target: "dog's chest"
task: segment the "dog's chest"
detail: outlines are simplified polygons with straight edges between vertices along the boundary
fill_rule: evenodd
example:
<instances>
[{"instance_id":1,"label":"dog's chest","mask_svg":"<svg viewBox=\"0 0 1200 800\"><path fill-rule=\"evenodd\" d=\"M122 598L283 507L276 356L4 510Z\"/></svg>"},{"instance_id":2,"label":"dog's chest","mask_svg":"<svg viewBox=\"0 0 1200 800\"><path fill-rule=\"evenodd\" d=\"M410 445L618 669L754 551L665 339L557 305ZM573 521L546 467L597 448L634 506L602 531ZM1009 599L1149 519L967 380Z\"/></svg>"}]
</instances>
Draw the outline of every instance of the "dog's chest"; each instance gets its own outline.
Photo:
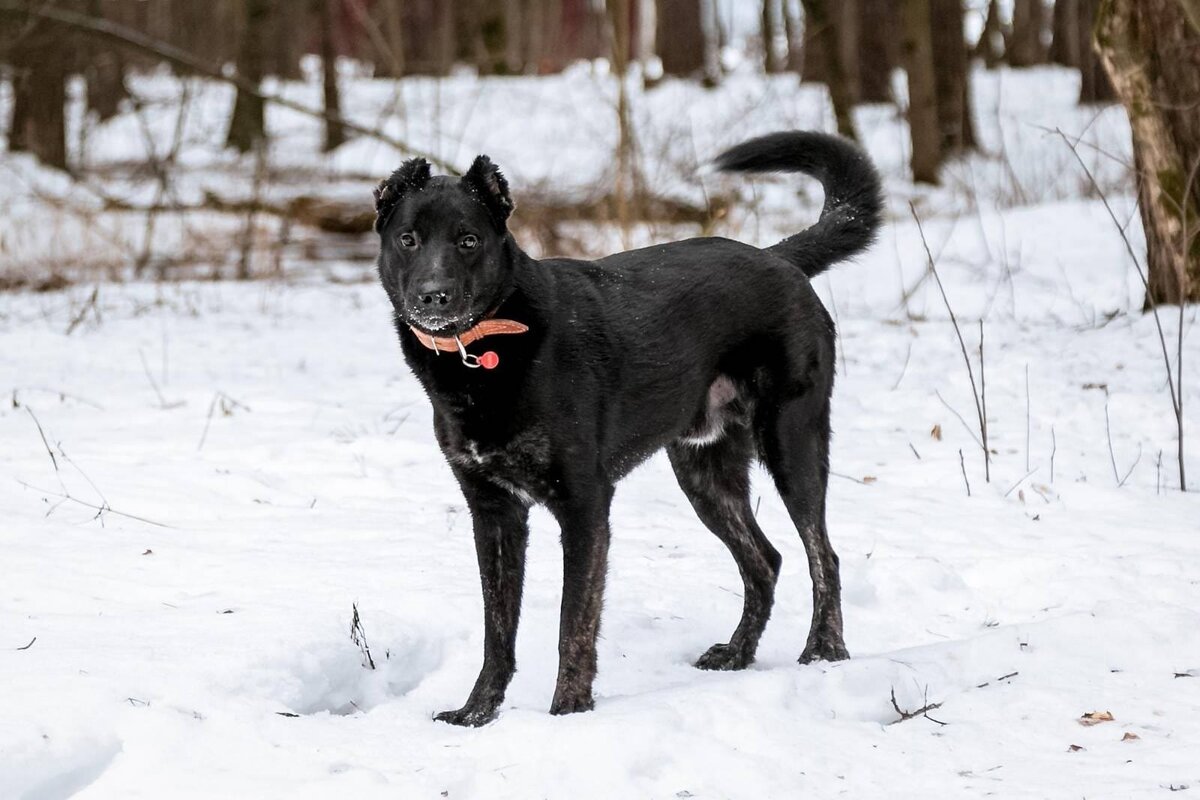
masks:
<instances>
[{"instance_id":1,"label":"dog's chest","mask_svg":"<svg viewBox=\"0 0 1200 800\"><path fill-rule=\"evenodd\" d=\"M445 451L448 459L466 471L484 479L514 494L527 504L553 497L555 482L552 475L549 439L541 429L532 428L518 433L503 441L470 436L469 432L455 431L448 436Z\"/></svg>"}]
</instances>

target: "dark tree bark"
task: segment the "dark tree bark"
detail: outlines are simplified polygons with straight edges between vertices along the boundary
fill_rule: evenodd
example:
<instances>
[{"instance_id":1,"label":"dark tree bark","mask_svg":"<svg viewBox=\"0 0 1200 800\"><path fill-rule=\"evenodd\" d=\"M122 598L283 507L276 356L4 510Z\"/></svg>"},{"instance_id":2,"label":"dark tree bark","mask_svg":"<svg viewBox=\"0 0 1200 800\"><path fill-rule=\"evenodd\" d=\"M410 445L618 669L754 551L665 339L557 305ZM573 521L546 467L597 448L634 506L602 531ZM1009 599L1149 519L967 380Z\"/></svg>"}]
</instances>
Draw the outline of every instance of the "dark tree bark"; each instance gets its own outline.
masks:
<instances>
[{"instance_id":1,"label":"dark tree bark","mask_svg":"<svg viewBox=\"0 0 1200 800\"><path fill-rule=\"evenodd\" d=\"M89 39L82 48L84 61L83 70L86 83L86 100L88 109L101 121L109 119L118 113L121 101L128 97L128 90L125 81L125 57L120 49L109 47ZM87 10L94 17L105 18L105 9L100 0L89 0Z\"/></svg>"},{"instance_id":2,"label":"dark tree bark","mask_svg":"<svg viewBox=\"0 0 1200 800\"><path fill-rule=\"evenodd\" d=\"M8 57L14 71L13 87L14 93L12 114L9 127L9 149L15 152L29 152L45 165L67 170L65 103L69 61L69 54L73 50L74 38L61 30L42 24L35 24L9 52Z\"/></svg>"},{"instance_id":3,"label":"dark tree bark","mask_svg":"<svg viewBox=\"0 0 1200 800\"><path fill-rule=\"evenodd\" d=\"M658 0L656 27L656 51L662 62L664 74L679 77L705 77L707 56L707 43L703 25L701 0Z\"/></svg>"},{"instance_id":4,"label":"dark tree bark","mask_svg":"<svg viewBox=\"0 0 1200 800\"><path fill-rule=\"evenodd\" d=\"M1046 18L1043 0L1015 0L1013 10L1012 31L1007 51L1008 63L1015 67L1026 67L1045 63L1047 54L1044 42L1044 36L1046 28Z\"/></svg>"},{"instance_id":5,"label":"dark tree bark","mask_svg":"<svg viewBox=\"0 0 1200 800\"><path fill-rule=\"evenodd\" d=\"M932 19L932 39L938 123L942 154L949 155L976 148L976 140L970 106L969 68L964 31L963 6L961 0L929 0Z\"/></svg>"},{"instance_id":6,"label":"dark tree bark","mask_svg":"<svg viewBox=\"0 0 1200 800\"><path fill-rule=\"evenodd\" d=\"M263 77L263 39L266 25L271 15L271 0L241 0L243 16L236 68L239 75L258 85ZM238 89L226 139L226 144L244 153L253 149L265 136L264 103L261 98Z\"/></svg>"},{"instance_id":7,"label":"dark tree bark","mask_svg":"<svg viewBox=\"0 0 1200 800\"><path fill-rule=\"evenodd\" d=\"M868 103L887 103L892 101L891 72L896 61L894 44L897 28L893 0L858 0L859 23L858 52L860 102Z\"/></svg>"},{"instance_id":8,"label":"dark tree bark","mask_svg":"<svg viewBox=\"0 0 1200 800\"><path fill-rule=\"evenodd\" d=\"M1117 99L1115 90L1093 44L1093 32L1096 26L1096 14L1101 0L1077 0L1077 45L1081 78L1080 104L1111 103Z\"/></svg>"},{"instance_id":9,"label":"dark tree bark","mask_svg":"<svg viewBox=\"0 0 1200 800\"><path fill-rule=\"evenodd\" d=\"M937 185L942 155L932 38L932 26L930 0L903 0L902 61L907 73L909 103L908 112L912 149L912 169L914 181Z\"/></svg>"},{"instance_id":10,"label":"dark tree bark","mask_svg":"<svg viewBox=\"0 0 1200 800\"><path fill-rule=\"evenodd\" d=\"M823 28L833 23L826 22L824 26L816 22L810 14L805 1L801 0L802 7L804 12L801 54L801 79L805 82L828 83L827 58L824 49L824 42L826 38L826 32Z\"/></svg>"},{"instance_id":11,"label":"dark tree bark","mask_svg":"<svg viewBox=\"0 0 1200 800\"><path fill-rule=\"evenodd\" d=\"M801 75L803 80L804 70L804 26L799 16L791 12L791 4L785 0L783 7L783 19L787 43L787 48L786 70Z\"/></svg>"},{"instance_id":12,"label":"dark tree bark","mask_svg":"<svg viewBox=\"0 0 1200 800\"><path fill-rule=\"evenodd\" d=\"M1200 174L1200 39L1200 3L1195 0L1102 0L1096 27L1096 45L1130 118L1137 164L1139 207L1146 236L1149 290L1146 303L1200 302Z\"/></svg>"},{"instance_id":13,"label":"dark tree bark","mask_svg":"<svg viewBox=\"0 0 1200 800\"><path fill-rule=\"evenodd\" d=\"M398 8L401 39L400 50L403 54L403 68L406 74L433 75L444 75L449 73L456 54L456 24L455 5L441 0L390 0Z\"/></svg>"},{"instance_id":14,"label":"dark tree bark","mask_svg":"<svg viewBox=\"0 0 1200 800\"><path fill-rule=\"evenodd\" d=\"M578 59L589 59L603 57L610 55L608 38L606 33L607 25L604 8L588 0L560 0L561 12L561 26L560 30L562 61L567 62ZM660 5L658 13L662 13Z\"/></svg>"},{"instance_id":15,"label":"dark tree bark","mask_svg":"<svg viewBox=\"0 0 1200 800\"><path fill-rule=\"evenodd\" d=\"M813 28L820 41L820 51L824 61L823 65L837 122L838 131L841 135L857 140L852 113L857 87L851 85L847 68L843 59L843 49L835 19L830 12L830 7L826 0L802 0L805 16L805 24Z\"/></svg>"},{"instance_id":16,"label":"dark tree bark","mask_svg":"<svg viewBox=\"0 0 1200 800\"><path fill-rule=\"evenodd\" d=\"M563 0L525 0L523 11L527 29L525 44L526 69L540 75L551 74L561 71L567 63L567 49L564 37Z\"/></svg>"},{"instance_id":17,"label":"dark tree bark","mask_svg":"<svg viewBox=\"0 0 1200 800\"><path fill-rule=\"evenodd\" d=\"M834 7L834 24L837 36L840 61L845 87L846 99L852 106L860 103L860 91L861 77L859 61L861 34L860 4L863 0L842 0Z\"/></svg>"},{"instance_id":18,"label":"dark tree bark","mask_svg":"<svg viewBox=\"0 0 1200 800\"><path fill-rule=\"evenodd\" d=\"M782 18L785 11L779 0L762 0L761 9L761 33L763 52L763 61L764 71L769 74L780 73L785 65L776 48L776 44L781 30L786 24Z\"/></svg>"},{"instance_id":19,"label":"dark tree bark","mask_svg":"<svg viewBox=\"0 0 1200 800\"><path fill-rule=\"evenodd\" d=\"M337 70L337 34L339 19L339 0L315 0L319 30L320 54L322 65L324 109L327 113L341 117L340 95ZM341 122L326 117L323 148L326 152L334 150L347 140L345 129Z\"/></svg>"},{"instance_id":20,"label":"dark tree bark","mask_svg":"<svg viewBox=\"0 0 1200 800\"><path fill-rule=\"evenodd\" d=\"M382 0L376 6L380 16L379 27L382 34L385 52L381 64L376 64L376 73L384 77L400 78L405 74L405 45L403 31L404 10L405 0Z\"/></svg>"},{"instance_id":21,"label":"dark tree bark","mask_svg":"<svg viewBox=\"0 0 1200 800\"><path fill-rule=\"evenodd\" d=\"M1050 62L1075 69L1080 66L1078 6L1078 0L1055 0L1053 16L1053 35L1049 56Z\"/></svg>"},{"instance_id":22,"label":"dark tree bark","mask_svg":"<svg viewBox=\"0 0 1200 800\"><path fill-rule=\"evenodd\" d=\"M1004 61L1008 40L1000 14L998 0L990 0L982 32L973 53L976 58L981 58L988 69L994 69Z\"/></svg>"}]
</instances>

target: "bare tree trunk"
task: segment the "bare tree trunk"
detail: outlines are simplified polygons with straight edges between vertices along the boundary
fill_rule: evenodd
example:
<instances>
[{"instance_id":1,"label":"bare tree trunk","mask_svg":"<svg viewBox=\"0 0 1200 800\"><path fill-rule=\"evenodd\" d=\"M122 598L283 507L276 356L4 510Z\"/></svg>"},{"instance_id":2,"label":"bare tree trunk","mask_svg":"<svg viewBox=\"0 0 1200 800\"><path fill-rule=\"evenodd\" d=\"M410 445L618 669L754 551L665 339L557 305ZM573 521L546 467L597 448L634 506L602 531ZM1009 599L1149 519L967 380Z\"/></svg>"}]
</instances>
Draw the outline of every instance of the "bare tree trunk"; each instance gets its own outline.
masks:
<instances>
[{"instance_id":1,"label":"bare tree trunk","mask_svg":"<svg viewBox=\"0 0 1200 800\"><path fill-rule=\"evenodd\" d=\"M783 18L788 50L787 49L786 69L790 72L794 72L804 77L804 27L798 14L793 13L792 0L783 0Z\"/></svg>"},{"instance_id":2,"label":"bare tree trunk","mask_svg":"<svg viewBox=\"0 0 1200 800\"><path fill-rule=\"evenodd\" d=\"M1096 14L1101 0L1077 0L1077 46L1080 58L1081 85L1080 104L1103 103L1111 103L1117 99L1115 90L1093 44L1093 33L1096 26Z\"/></svg>"},{"instance_id":3,"label":"bare tree trunk","mask_svg":"<svg viewBox=\"0 0 1200 800\"><path fill-rule=\"evenodd\" d=\"M263 76L263 40L264 28L270 16L270 0L241 0L243 16L236 68L240 76L256 84L260 83ZM255 144L265 137L264 103L261 98L238 89L226 139L226 145L245 153L254 149Z\"/></svg>"},{"instance_id":4,"label":"bare tree trunk","mask_svg":"<svg viewBox=\"0 0 1200 800\"><path fill-rule=\"evenodd\" d=\"M836 6L834 21L837 34L840 59L847 101L853 106L860 102L861 74L859 60L861 34L860 5L863 0L842 0Z\"/></svg>"},{"instance_id":5,"label":"bare tree trunk","mask_svg":"<svg viewBox=\"0 0 1200 800\"><path fill-rule=\"evenodd\" d=\"M561 27L559 33L561 40L561 59L565 62L578 59L587 59L611 56L610 42L607 34L608 24L603 3L598 7L590 0L559 0L553 4L560 10ZM663 9L660 5L659 10L661 15Z\"/></svg>"},{"instance_id":6,"label":"bare tree trunk","mask_svg":"<svg viewBox=\"0 0 1200 800\"><path fill-rule=\"evenodd\" d=\"M1004 60L1008 44L1008 39L1000 15L998 0L990 0L983 29L973 54L977 58L982 58L987 69L993 69L1000 65Z\"/></svg>"},{"instance_id":7,"label":"bare tree trunk","mask_svg":"<svg viewBox=\"0 0 1200 800\"><path fill-rule=\"evenodd\" d=\"M63 170L67 168L65 104L66 100L67 60L71 46L63 39L69 35L60 30L39 24L28 32L18 46L9 51L9 59L14 69L12 115L9 130L9 150L16 152L29 152L45 165Z\"/></svg>"},{"instance_id":8,"label":"bare tree trunk","mask_svg":"<svg viewBox=\"0 0 1200 800\"><path fill-rule=\"evenodd\" d=\"M630 120L627 87L627 71L629 62L630 28L628 0L607 0L607 8L611 33L611 56L613 68L619 82L617 111L619 135L616 157L615 193L616 209L624 246L628 249L631 245L632 204L634 195L633 160L633 137Z\"/></svg>"},{"instance_id":9,"label":"bare tree trunk","mask_svg":"<svg viewBox=\"0 0 1200 800\"><path fill-rule=\"evenodd\" d=\"M1200 302L1200 174L1200 71L1200 19L1190 22L1186 10L1188 2L1196 9L1195 0L1102 0L1096 31L1096 45L1129 116L1137 162L1139 206L1146 235L1149 289L1146 303Z\"/></svg>"},{"instance_id":10,"label":"bare tree trunk","mask_svg":"<svg viewBox=\"0 0 1200 800\"><path fill-rule=\"evenodd\" d=\"M396 4L400 20L401 45L399 50L403 55L403 67L406 74L444 75L449 72L456 55L456 25L455 4L441 0L390 0Z\"/></svg>"},{"instance_id":11,"label":"bare tree trunk","mask_svg":"<svg viewBox=\"0 0 1200 800\"><path fill-rule=\"evenodd\" d=\"M964 30L963 7L961 0L930 0L932 23L932 40L938 120L942 153L948 155L976 148L976 141L970 107L969 73Z\"/></svg>"},{"instance_id":12,"label":"bare tree trunk","mask_svg":"<svg viewBox=\"0 0 1200 800\"><path fill-rule=\"evenodd\" d=\"M548 74L562 71L566 62L566 45L564 38L563 3L558 0L529 0L534 4L541 19L540 28L541 33L536 48L535 56L538 74Z\"/></svg>"},{"instance_id":13,"label":"bare tree trunk","mask_svg":"<svg viewBox=\"0 0 1200 800\"><path fill-rule=\"evenodd\" d=\"M1012 33L1007 53L1009 65L1016 67L1026 67L1046 63L1046 50L1043 40L1046 25L1044 0L1015 0L1013 10Z\"/></svg>"},{"instance_id":14,"label":"bare tree trunk","mask_svg":"<svg viewBox=\"0 0 1200 800\"><path fill-rule=\"evenodd\" d=\"M314 0L317 4L320 46L322 65L324 110L335 117L341 116L337 66L337 33L339 0ZM334 150L346 141L346 132L340 121L327 117L325 121L325 132L323 148L326 152Z\"/></svg>"},{"instance_id":15,"label":"bare tree trunk","mask_svg":"<svg viewBox=\"0 0 1200 800\"><path fill-rule=\"evenodd\" d=\"M84 69L87 107L102 121L109 119L118 113L121 101L129 96L125 81L125 65L122 51L116 48L107 47L89 39L84 45ZM88 0L88 13L94 17L105 18L104 9L100 0Z\"/></svg>"},{"instance_id":16,"label":"bare tree trunk","mask_svg":"<svg viewBox=\"0 0 1200 800\"><path fill-rule=\"evenodd\" d=\"M1053 36L1049 56L1051 62L1062 66L1076 68L1080 66L1078 6L1078 0L1055 0L1053 17Z\"/></svg>"},{"instance_id":17,"label":"bare tree trunk","mask_svg":"<svg viewBox=\"0 0 1200 800\"><path fill-rule=\"evenodd\" d=\"M300 59L306 50L307 38L311 35L313 21L310 14L303 13L305 4L278 0L274 0L275 4L264 31L268 47L267 58L264 62L264 75L272 75L284 80L298 80L303 77L300 67ZM340 2L333 18L341 17ZM364 54L349 51L347 54L362 58Z\"/></svg>"},{"instance_id":18,"label":"bare tree trunk","mask_svg":"<svg viewBox=\"0 0 1200 800\"><path fill-rule=\"evenodd\" d=\"M939 182L939 172L942 156L932 38L932 26L930 0L903 0L902 60L908 76L908 112L912 149L912 169L914 181L935 184Z\"/></svg>"},{"instance_id":19,"label":"bare tree trunk","mask_svg":"<svg viewBox=\"0 0 1200 800\"><path fill-rule=\"evenodd\" d=\"M824 51L824 45L825 33L820 25L815 22L808 11L806 0L800 0L804 11L802 47L800 72L802 81L807 82L828 83L827 67L828 61Z\"/></svg>"},{"instance_id":20,"label":"bare tree trunk","mask_svg":"<svg viewBox=\"0 0 1200 800\"><path fill-rule=\"evenodd\" d=\"M783 70L784 66L776 47L781 27L786 25L782 19L785 10L780 0L762 0L761 13L761 34L763 50L763 61L764 71L769 74L779 73Z\"/></svg>"},{"instance_id":21,"label":"bare tree trunk","mask_svg":"<svg viewBox=\"0 0 1200 800\"><path fill-rule=\"evenodd\" d=\"M405 52L403 30L404 8L405 0L386 0L380 4L383 18L381 26L388 51L386 64L382 74L388 77L398 78L403 76L405 72Z\"/></svg>"},{"instance_id":22,"label":"bare tree trunk","mask_svg":"<svg viewBox=\"0 0 1200 800\"><path fill-rule=\"evenodd\" d=\"M858 52L860 101L866 103L887 103L892 101L891 74L894 63L895 15L892 0L858 0L859 29Z\"/></svg>"},{"instance_id":23,"label":"bare tree trunk","mask_svg":"<svg viewBox=\"0 0 1200 800\"><path fill-rule=\"evenodd\" d=\"M703 25L701 0L658 0L655 45L657 53L661 60L664 74L679 77L700 77L706 74L707 43Z\"/></svg>"},{"instance_id":24,"label":"bare tree trunk","mask_svg":"<svg viewBox=\"0 0 1200 800\"><path fill-rule=\"evenodd\" d=\"M504 53L505 71L510 74L519 75L525 71L525 38L528 34L521 0L504 0L504 29L506 34L504 43L505 47Z\"/></svg>"},{"instance_id":25,"label":"bare tree trunk","mask_svg":"<svg viewBox=\"0 0 1200 800\"><path fill-rule=\"evenodd\" d=\"M843 60L843 49L835 19L831 14L826 0L803 0L806 25L812 27L820 38L820 50L824 60L824 71L826 75L839 133L848 138L857 140L852 113L856 92L849 79L847 67Z\"/></svg>"}]
</instances>

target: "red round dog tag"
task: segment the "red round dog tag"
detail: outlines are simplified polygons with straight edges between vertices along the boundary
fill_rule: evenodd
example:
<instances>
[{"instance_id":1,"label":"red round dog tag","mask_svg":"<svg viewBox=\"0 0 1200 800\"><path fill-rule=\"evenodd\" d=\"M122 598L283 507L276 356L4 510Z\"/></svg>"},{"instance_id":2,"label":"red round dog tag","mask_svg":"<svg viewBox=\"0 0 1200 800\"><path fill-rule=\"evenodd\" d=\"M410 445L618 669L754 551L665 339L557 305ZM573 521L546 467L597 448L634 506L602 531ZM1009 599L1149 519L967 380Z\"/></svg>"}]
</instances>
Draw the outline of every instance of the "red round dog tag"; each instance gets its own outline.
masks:
<instances>
[{"instance_id":1,"label":"red round dog tag","mask_svg":"<svg viewBox=\"0 0 1200 800\"><path fill-rule=\"evenodd\" d=\"M499 356L493 351L488 351L479 356L478 363L482 368L489 370L496 368L499 363Z\"/></svg>"}]
</instances>

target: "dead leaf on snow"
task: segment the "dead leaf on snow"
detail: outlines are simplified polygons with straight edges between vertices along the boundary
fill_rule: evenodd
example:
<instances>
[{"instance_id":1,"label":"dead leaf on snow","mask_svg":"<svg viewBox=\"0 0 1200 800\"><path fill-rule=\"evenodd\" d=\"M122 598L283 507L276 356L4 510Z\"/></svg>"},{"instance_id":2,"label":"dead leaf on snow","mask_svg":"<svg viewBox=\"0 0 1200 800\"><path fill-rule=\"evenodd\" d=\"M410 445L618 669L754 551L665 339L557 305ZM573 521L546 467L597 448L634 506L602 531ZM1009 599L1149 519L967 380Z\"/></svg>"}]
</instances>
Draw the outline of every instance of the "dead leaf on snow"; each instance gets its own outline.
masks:
<instances>
[{"instance_id":1,"label":"dead leaf on snow","mask_svg":"<svg viewBox=\"0 0 1200 800\"><path fill-rule=\"evenodd\" d=\"M1126 732L1123 736L1121 741L1130 741L1139 740L1140 738L1138 735L1132 732Z\"/></svg>"},{"instance_id":2,"label":"dead leaf on snow","mask_svg":"<svg viewBox=\"0 0 1200 800\"><path fill-rule=\"evenodd\" d=\"M934 424L930 432L930 437L937 441L942 441L942 429L940 424Z\"/></svg>"},{"instance_id":3,"label":"dead leaf on snow","mask_svg":"<svg viewBox=\"0 0 1200 800\"><path fill-rule=\"evenodd\" d=\"M1078 752L1083 751L1086 749L1080 745L1071 744L1068 748L1068 752Z\"/></svg>"},{"instance_id":4,"label":"dead leaf on snow","mask_svg":"<svg viewBox=\"0 0 1200 800\"><path fill-rule=\"evenodd\" d=\"M1090 726L1114 720L1114 716L1108 711L1094 711L1083 714L1078 721L1082 726Z\"/></svg>"},{"instance_id":5,"label":"dead leaf on snow","mask_svg":"<svg viewBox=\"0 0 1200 800\"><path fill-rule=\"evenodd\" d=\"M867 475L862 478L862 483L867 484L872 484L876 482L877 478L871 475Z\"/></svg>"}]
</instances>

